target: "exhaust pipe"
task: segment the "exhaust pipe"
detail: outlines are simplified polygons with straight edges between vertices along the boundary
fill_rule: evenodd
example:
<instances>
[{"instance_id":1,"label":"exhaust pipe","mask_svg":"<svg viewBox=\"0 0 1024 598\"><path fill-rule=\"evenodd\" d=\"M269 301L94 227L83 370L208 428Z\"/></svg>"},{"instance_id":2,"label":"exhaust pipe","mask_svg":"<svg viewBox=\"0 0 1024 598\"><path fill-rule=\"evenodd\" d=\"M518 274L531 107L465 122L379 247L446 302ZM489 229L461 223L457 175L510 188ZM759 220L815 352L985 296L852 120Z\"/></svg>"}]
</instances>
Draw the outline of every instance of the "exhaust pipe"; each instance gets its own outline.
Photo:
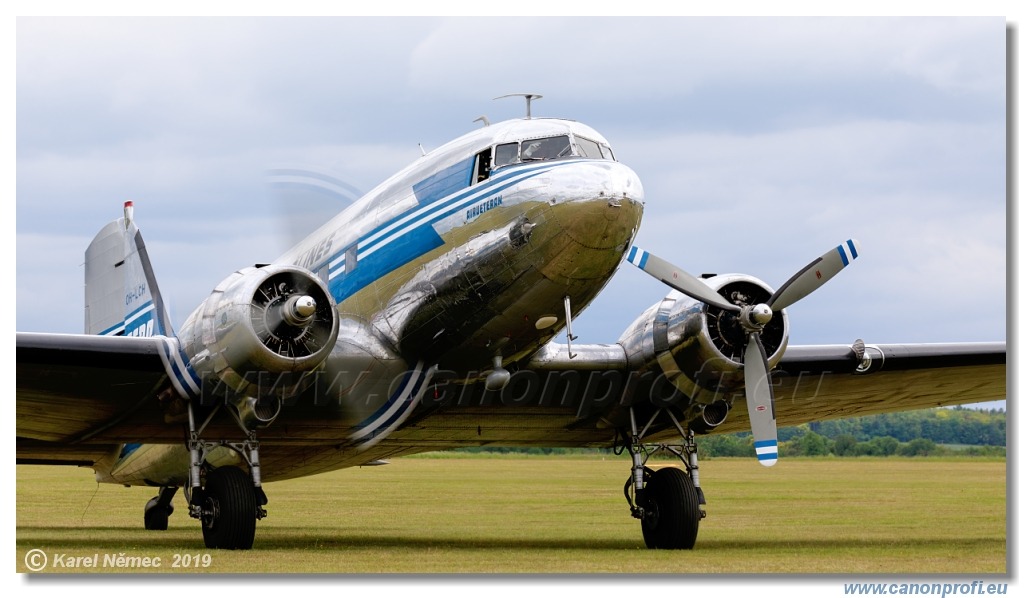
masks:
<instances>
[{"instance_id":1,"label":"exhaust pipe","mask_svg":"<svg viewBox=\"0 0 1024 598\"><path fill-rule=\"evenodd\" d=\"M695 418L688 423L688 428L696 434L706 434L713 430L725 421L730 410L730 405L724 401L716 401L702 408L700 416Z\"/></svg>"}]
</instances>

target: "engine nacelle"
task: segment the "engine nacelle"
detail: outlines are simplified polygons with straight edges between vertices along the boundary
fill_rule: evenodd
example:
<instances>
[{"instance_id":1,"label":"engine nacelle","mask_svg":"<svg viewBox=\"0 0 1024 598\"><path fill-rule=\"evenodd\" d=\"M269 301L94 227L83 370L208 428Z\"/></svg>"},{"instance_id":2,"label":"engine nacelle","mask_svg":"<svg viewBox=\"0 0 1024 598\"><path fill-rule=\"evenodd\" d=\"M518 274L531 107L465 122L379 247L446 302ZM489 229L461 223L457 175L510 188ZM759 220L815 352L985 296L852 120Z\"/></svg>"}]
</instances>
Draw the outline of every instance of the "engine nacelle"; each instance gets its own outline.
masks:
<instances>
[{"instance_id":1,"label":"engine nacelle","mask_svg":"<svg viewBox=\"0 0 1024 598\"><path fill-rule=\"evenodd\" d=\"M301 390L304 374L318 367L330 354L337 340L339 325L336 306L325 284L309 271L293 266L270 265L239 270L217 285L211 294L192 314L181 328L179 338L194 370L204 380L204 392L222 394L235 404L236 411L246 424L258 427L269 424L276 415L280 400L293 396Z\"/></svg>"},{"instance_id":2,"label":"engine nacelle","mask_svg":"<svg viewBox=\"0 0 1024 598\"><path fill-rule=\"evenodd\" d=\"M644 312L626 331L619 340L626 352L630 367L643 371L658 370L671 381L676 388L691 400L692 414L697 418L695 427L707 432L724 421L731 402L731 393L743 386L743 362L747 336L735 313L701 302L673 290L667 297ZM710 277L703 281L729 301L739 306L754 305L767 302L774 291L762 281L747 275L730 274ZM770 368L775 367L781 359L788 342L788 318L783 310L768 322L761 335Z\"/></svg>"}]
</instances>

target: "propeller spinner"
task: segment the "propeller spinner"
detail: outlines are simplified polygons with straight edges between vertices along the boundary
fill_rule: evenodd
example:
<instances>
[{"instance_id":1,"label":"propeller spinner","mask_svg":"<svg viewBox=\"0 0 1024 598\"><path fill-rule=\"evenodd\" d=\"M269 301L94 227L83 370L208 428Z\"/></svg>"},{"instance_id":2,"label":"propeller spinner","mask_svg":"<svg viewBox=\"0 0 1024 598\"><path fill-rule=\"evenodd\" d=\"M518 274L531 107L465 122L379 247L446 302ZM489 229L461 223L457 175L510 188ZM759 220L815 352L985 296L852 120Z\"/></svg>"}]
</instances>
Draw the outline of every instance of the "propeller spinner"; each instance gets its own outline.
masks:
<instances>
[{"instance_id":1,"label":"propeller spinner","mask_svg":"<svg viewBox=\"0 0 1024 598\"><path fill-rule=\"evenodd\" d=\"M761 333L776 311L780 311L800 300L819 288L859 256L859 245L852 239L828 251L791 277L763 304L743 306L732 304L702 281L671 264L635 246L630 249L626 260L676 290L696 300L736 313L748 338L743 355L745 396L758 462L766 466L774 465L778 459L778 447L774 395L769 372L768 357L761 340Z\"/></svg>"}]
</instances>

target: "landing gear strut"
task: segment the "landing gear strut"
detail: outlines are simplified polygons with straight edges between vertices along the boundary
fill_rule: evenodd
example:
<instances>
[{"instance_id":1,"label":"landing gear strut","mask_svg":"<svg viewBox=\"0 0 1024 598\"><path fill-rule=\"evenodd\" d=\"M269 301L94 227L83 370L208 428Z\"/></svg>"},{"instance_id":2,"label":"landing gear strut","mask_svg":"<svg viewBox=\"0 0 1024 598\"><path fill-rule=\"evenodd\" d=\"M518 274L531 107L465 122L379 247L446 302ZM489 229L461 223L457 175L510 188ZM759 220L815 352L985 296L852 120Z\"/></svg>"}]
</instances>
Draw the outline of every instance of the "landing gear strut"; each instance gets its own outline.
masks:
<instances>
[{"instance_id":1,"label":"landing gear strut","mask_svg":"<svg viewBox=\"0 0 1024 598\"><path fill-rule=\"evenodd\" d=\"M633 517L639 519L646 546L651 549L692 549L695 544L700 521L707 513L700 507L706 503L699 483L697 451L693 432L682 428L673 414L666 410L658 410L643 429L638 432L634 412L630 409L631 431L628 443L618 449L618 454L627 449L632 459L631 475L624 484L624 493ZM681 434L683 441L682 445L654 444L644 444L642 440L649 427L663 413L669 417ZM650 456L660 452L667 452L676 456L682 461L684 468L668 467L655 470L646 466Z\"/></svg>"},{"instance_id":2,"label":"landing gear strut","mask_svg":"<svg viewBox=\"0 0 1024 598\"><path fill-rule=\"evenodd\" d=\"M209 442L201 440L194 423L191 403L189 409L190 438L187 444L190 456L188 480L185 490L190 516L201 521L206 548L237 549L250 549L254 541L256 522L268 514L264 508L268 500L262 488L259 455L259 444L253 431L245 430L248 436L244 442ZM211 468L206 463L206 457L212 449L223 446L234 450L247 462L249 472L234 466Z\"/></svg>"}]
</instances>

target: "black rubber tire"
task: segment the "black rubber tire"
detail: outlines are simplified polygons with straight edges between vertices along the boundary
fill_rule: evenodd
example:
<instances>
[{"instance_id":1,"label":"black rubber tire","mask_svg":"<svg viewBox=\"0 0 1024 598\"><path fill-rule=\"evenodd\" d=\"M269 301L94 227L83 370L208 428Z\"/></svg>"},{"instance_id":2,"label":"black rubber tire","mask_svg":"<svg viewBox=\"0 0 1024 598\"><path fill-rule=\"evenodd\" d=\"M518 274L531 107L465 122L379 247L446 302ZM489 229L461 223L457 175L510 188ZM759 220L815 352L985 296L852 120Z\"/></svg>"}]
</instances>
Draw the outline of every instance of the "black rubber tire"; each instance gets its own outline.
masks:
<instances>
[{"instance_id":1,"label":"black rubber tire","mask_svg":"<svg viewBox=\"0 0 1024 598\"><path fill-rule=\"evenodd\" d=\"M206 548L235 549L251 549L254 541L258 507L253 483L250 476L237 467L227 466L215 469L206 476L206 485L203 493L204 507L213 507L218 515L211 520L203 519L203 535Z\"/></svg>"},{"instance_id":2,"label":"black rubber tire","mask_svg":"<svg viewBox=\"0 0 1024 598\"><path fill-rule=\"evenodd\" d=\"M692 549L696 542L701 514L698 495L689 475L681 469L670 467L655 471L645 486L643 499L645 515L641 523L644 540L647 547L653 549Z\"/></svg>"},{"instance_id":3,"label":"black rubber tire","mask_svg":"<svg viewBox=\"0 0 1024 598\"><path fill-rule=\"evenodd\" d=\"M169 508L159 504L159 496L150 500L145 507L144 518L145 530L168 530L168 525L169 517L174 507Z\"/></svg>"}]
</instances>

